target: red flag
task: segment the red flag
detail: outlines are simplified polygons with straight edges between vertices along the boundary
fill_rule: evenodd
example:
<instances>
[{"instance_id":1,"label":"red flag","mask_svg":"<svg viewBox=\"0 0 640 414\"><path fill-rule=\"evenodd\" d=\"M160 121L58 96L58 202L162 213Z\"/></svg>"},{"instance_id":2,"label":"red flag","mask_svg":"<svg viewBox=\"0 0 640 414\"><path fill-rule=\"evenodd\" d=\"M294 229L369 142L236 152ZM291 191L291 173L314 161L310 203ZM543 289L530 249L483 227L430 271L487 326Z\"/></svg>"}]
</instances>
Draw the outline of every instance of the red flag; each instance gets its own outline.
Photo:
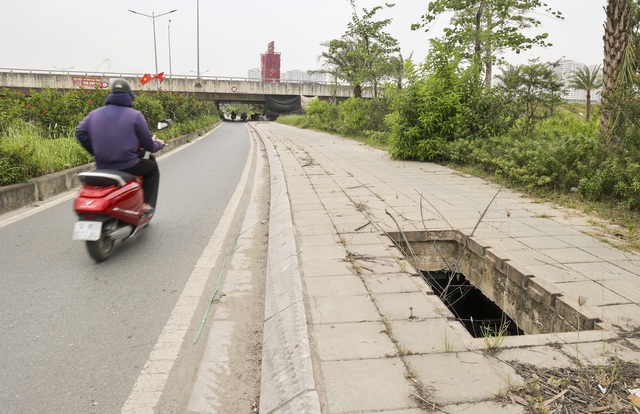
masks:
<instances>
[{"instance_id":1,"label":"red flag","mask_svg":"<svg viewBox=\"0 0 640 414\"><path fill-rule=\"evenodd\" d=\"M141 84L144 85L153 79L153 77L149 74L144 74L140 81Z\"/></svg>"},{"instance_id":2,"label":"red flag","mask_svg":"<svg viewBox=\"0 0 640 414\"><path fill-rule=\"evenodd\" d=\"M165 78L164 76L164 72L161 72L153 76L154 79L160 79L158 80L162 83Z\"/></svg>"}]
</instances>

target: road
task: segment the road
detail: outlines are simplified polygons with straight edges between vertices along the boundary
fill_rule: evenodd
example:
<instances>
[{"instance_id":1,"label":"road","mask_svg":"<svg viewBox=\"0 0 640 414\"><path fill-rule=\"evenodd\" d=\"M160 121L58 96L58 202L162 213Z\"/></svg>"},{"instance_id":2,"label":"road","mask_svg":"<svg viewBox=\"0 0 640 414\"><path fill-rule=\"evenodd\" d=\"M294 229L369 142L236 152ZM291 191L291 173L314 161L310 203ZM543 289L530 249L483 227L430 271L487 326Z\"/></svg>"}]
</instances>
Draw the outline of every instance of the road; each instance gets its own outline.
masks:
<instances>
[{"instance_id":1,"label":"road","mask_svg":"<svg viewBox=\"0 0 640 414\"><path fill-rule=\"evenodd\" d=\"M187 307L192 314L184 315L184 308L176 313L175 307L199 260L220 229L218 225L238 185L251 187L253 175L242 183L241 177L244 169L255 165L254 144L245 123L225 123L211 133L160 158L161 181L156 215L150 225L133 240L121 244L107 261L97 264L88 255L83 244L70 239L75 216L72 210L73 192L59 197L56 201L0 218L0 413L118 413L130 396L162 333L166 331L169 318L178 314L189 328L179 353L181 376L192 382L193 376L185 373L196 372L203 346L194 347L192 341L209 298L212 281L208 282L201 296ZM223 253L231 247L231 236L239 231L241 219L237 214L226 224L230 230L217 238L223 243L214 250ZM226 210L242 214L247 204L247 191L240 191L240 206ZM173 395L172 400L189 397Z\"/></svg>"}]
</instances>

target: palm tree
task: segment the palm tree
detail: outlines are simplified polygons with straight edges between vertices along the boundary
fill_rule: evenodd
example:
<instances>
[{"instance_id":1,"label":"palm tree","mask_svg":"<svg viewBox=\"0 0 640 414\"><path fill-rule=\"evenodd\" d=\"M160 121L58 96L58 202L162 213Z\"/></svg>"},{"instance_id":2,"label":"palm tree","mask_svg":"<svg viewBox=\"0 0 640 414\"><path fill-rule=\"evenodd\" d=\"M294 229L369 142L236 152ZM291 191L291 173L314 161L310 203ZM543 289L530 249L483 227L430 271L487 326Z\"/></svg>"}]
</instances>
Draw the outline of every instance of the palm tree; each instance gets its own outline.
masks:
<instances>
[{"instance_id":1,"label":"palm tree","mask_svg":"<svg viewBox=\"0 0 640 414\"><path fill-rule=\"evenodd\" d=\"M406 65L412 58L413 52L409 55L408 59L404 59L401 52L396 56L392 56L389 58L390 68L390 77L394 82L396 86L399 90L403 88L403 84L405 75L407 70Z\"/></svg>"},{"instance_id":2,"label":"palm tree","mask_svg":"<svg viewBox=\"0 0 640 414\"><path fill-rule=\"evenodd\" d=\"M592 70L587 65L574 72L573 76L569 79L569 86L572 88L586 91L586 99L587 103L586 116L586 121L590 120L592 111L591 106L591 92L596 89L602 87L602 78L600 73L601 65L599 65Z\"/></svg>"},{"instance_id":3,"label":"palm tree","mask_svg":"<svg viewBox=\"0 0 640 414\"><path fill-rule=\"evenodd\" d=\"M502 88L507 92L509 96L512 96L516 89L521 86L522 82L522 69L520 66L516 66L509 64L505 67L501 67L500 69L502 73L495 77L500 80L502 84Z\"/></svg>"},{"instance_id":4,"label":"palm tree","mask_svg":"<svg viewBox=\"0 0 640 414\"><path fill-rule=\"evenodd\" d=\"M622 70L625 54L628 53L628 48L632 43L632 17L631 13L632 9L630 0L608 0L606 11L606 18L604 40L604 53L603 84L602 99L601 103L604 110L601 111L601 132L610 146L617 147L620 143L613 133L613 125L608 105L619 83L619 78Z\"/></svg>"}]
</instances>

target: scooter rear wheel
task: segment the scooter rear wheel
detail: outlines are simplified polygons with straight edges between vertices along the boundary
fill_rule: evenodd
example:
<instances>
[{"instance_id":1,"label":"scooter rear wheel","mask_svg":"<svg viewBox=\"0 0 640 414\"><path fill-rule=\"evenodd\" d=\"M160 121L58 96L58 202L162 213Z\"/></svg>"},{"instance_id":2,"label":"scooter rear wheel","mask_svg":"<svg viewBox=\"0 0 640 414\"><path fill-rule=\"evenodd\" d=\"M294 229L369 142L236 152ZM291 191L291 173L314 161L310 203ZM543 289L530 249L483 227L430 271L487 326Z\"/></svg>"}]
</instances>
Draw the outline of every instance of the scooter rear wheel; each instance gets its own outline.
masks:
<instances>
[{"instance_id":1,"label":"scooter rear wheel","mask_svg":"<svg viewBox=\"0 0 640 414\"><path fill-rule=\"evenodd\" d=\"M110 226L103 226L103 230L101 235L99 239L95 241L86 241L86 246L89 253L97 262L101 262L109 258L112 253L114 249L115 241L108 236L106 231Z\"/></svg>"}]
</instances>

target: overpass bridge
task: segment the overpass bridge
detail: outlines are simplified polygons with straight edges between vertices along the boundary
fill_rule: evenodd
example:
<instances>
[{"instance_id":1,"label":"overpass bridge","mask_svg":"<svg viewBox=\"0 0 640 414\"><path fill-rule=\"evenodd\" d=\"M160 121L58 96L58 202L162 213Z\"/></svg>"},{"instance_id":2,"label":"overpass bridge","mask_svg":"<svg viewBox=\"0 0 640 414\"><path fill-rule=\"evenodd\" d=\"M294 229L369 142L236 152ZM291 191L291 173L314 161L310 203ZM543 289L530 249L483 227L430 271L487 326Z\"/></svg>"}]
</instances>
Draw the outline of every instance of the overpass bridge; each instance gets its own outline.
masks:
<instances>
[{"instance_id":1,"label":"overpass bridge","mask_svg":"<svg viewBox=\"0 0 640 414\"><path fill-rule=\"evenodd\" d=\"M70 90L80 88L92 88L96 87L107 88L113 79L122 78L128 81L134 91L144 91L153 92L159 89L181 93L195 94L198 99L210 100L219 103L233 103L264 104L269 97L284 100L299 97L330 99L345 100L353 94L349 85L304 81L263 82L257 79L209 76L202 77L178 75L166 76L161 84L156 78L143 86L140 82L144 74L126 73L33 70L23 69L0 69L0 89L5 88L26 93L32 90L40 90L47 87L62 90Z\"/></svg>"}]
</instances>

